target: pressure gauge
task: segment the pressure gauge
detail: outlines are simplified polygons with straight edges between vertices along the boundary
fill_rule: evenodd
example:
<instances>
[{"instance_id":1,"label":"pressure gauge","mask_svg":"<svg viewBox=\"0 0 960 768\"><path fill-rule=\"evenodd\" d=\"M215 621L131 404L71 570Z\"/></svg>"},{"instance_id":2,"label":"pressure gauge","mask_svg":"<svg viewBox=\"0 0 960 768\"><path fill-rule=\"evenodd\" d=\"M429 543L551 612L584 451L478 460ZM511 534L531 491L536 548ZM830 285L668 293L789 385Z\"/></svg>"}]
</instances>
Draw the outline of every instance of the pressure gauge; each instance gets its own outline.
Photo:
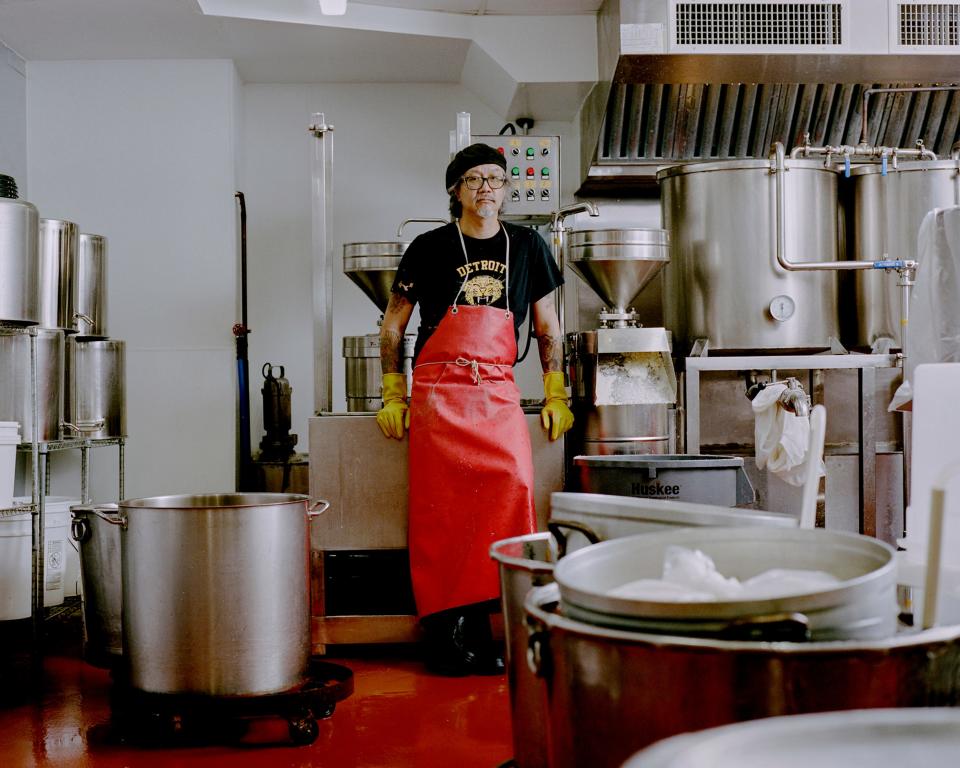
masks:
<instances>
[{"instance_id":1,"label":"pressure gauge","mask_svg":"<svg viewBox=\"0 0 960 768\"><path fill-rule=\"evenodd\" d=\"M772 318L778 322L784 322L789 319L794 315L796 308L796 304L793 298L787 295L778 295L772 299L769 305L769 311Z\"/></svg>"}]
</instances>

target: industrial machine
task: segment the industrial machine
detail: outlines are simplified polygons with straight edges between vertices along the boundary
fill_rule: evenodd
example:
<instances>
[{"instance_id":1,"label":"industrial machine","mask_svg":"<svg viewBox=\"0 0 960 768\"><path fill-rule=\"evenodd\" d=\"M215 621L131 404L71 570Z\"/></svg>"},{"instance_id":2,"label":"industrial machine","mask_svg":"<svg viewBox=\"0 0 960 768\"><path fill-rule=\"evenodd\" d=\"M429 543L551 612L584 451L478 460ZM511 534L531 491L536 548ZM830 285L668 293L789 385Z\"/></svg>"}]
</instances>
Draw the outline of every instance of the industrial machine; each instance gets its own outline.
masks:
<instances>
[{"instance_id":1,"label":"industrial machine","mask_svg":"<svg viewBox=\"0 0 960 768\"><path fill-rule=\"evenodd\" d=\"M566 262L606 305L598 316L599 328L567 334L569 367L575 422L567 442L573 452L593 455L672 452L675 446L672 410L676 402L676 385L669 332L664 328L641 328L631 303L669 260L669 233L654 229L598 229L567 232L564 249Z\"/></svg>"}]
</instances>

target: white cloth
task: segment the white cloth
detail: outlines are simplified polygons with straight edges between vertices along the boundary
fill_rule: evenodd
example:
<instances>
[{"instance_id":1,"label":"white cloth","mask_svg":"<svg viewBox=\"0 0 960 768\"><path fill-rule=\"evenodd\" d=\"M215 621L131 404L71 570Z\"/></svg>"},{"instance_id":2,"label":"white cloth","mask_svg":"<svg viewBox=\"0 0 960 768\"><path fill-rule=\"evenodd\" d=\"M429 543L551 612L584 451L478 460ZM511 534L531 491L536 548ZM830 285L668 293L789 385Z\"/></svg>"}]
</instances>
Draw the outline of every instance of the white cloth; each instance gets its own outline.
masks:
<instances>
[{"instance_id":1,"label":"white cloth","mask_svg":"<svg viewBox=\"0 0 960 768\"><path fill-rule=\"evenodd\" d=\"M909 322L905 331L908 356L904 365L904 380L895 393L888 407L889 411L910 410L914 392L912 384L916 367L922 364L946 362L960 362L960 315L956 311L960 298L960 207L935 208L924 217L918 234L917 251L918 266L914 285L910 291L910 305Z\"/></svg>"},{"instance_id":2,"label":"white cloth","mask_svg":"<svg viewBox=\"0 0 960 768\"><path fill-rule=\"evenodd\" d=\"M809 417L800 417L778 405L779 396L786 390L786 384L774 384L766 387L758 393L751 404L755 415L755 456L758 469L766 469L789 484L796 486L803 485L806 478L805 470L809 444L810 428Z\"/></svg>"}]
</instances>

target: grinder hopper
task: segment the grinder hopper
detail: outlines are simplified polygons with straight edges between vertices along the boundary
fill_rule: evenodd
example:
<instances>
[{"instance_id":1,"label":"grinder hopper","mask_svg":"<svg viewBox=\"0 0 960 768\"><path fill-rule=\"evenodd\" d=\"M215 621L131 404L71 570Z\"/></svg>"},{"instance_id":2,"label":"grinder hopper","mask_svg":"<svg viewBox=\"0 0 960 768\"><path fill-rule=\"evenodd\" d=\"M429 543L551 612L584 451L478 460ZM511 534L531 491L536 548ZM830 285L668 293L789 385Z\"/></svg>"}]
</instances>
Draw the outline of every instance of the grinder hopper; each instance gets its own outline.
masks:
<instances>
[{"instance_id":1,"label":"grinder hopper","mask_svg":"<svg viewBox=\"0 0 960 768\"><path fill-rule=\"evenodd\" d=\"M602 229L595 230L568 231L565 250L567 263L594 291L606 305L608 312L601 315L601 319L613 320L620 326L630 319L628 310L642 290L660 271L669 260L669 235L667 231L656 229Z\"/></svg>"},{"instance_id":2,"label":"grinder hopper","mask_svg":"<svg viewBox=\"0 0 960 768\"><path fill-rule=\"evenodd\" d=\"M385 241L381 242L360 242L343 244L343 271L374 303L382 314L386 309L392 286L401 258L410 242Z\"/></svg>"}]
</instances>

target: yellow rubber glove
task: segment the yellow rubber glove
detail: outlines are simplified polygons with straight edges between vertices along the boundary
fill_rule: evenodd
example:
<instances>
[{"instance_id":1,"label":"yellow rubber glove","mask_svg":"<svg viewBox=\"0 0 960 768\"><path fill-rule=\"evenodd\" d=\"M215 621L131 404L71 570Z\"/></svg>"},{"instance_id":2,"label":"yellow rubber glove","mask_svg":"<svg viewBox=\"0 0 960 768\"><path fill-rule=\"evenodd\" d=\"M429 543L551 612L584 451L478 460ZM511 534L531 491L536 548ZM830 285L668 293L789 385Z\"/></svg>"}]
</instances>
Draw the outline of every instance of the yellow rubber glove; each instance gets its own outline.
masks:
<instances>
[{"instance_id":1,"label":"yellow rubber glove","mask_svg":"<svg viewBox=\"0 0 960 768\"><path fill-rule=\"evenodd\" d=\"M376 418L378 425L385 436L399 440L403 438L405 428L409 428L410 420L410 412L406 401L407 387L407 376L402 373L387 373L382 375L382 393L383 407L377 414Z\"/></svg>"},{"instance_id":2,"label":"yellow rubber glove","mask_svg":"<svg viewBox=\"0 0 960 768\"><path fill-rule=\"evenodd\" d=\"M541 412L541 422L544 429L549 430L550 441L554 441L572 427L574 420L574 416L568 406L568 399L564 385L564 377L562 372L552 371L544 374L545 405Z\"/></svg>"}]
</instances>

